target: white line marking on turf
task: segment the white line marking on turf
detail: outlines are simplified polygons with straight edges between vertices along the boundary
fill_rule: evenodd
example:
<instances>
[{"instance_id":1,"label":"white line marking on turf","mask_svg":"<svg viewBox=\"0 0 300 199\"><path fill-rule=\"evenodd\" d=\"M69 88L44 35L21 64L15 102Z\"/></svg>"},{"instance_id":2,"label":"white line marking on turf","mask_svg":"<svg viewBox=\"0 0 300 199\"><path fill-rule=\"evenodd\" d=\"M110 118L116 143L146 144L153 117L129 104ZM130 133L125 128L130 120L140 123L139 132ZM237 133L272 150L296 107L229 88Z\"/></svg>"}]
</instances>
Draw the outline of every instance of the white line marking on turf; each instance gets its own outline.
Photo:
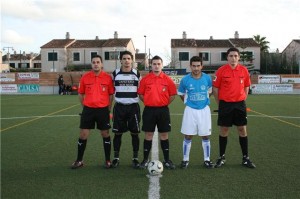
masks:
<instances>
[{"instance_id":1,"label":"white line marking on turf","mask_svg":"<svg viewBox=\"0 0 300 199\"><path fill-rule=\"evenodd\" d=\"M149 183L148 198L151 199L159 199L160 197L160 187L159 178L162 176L154 176L148 175L149 179ZM157 127L156 130L155 130L152 142L151 160L159 160L158 140L158 136Z\"/></svg>"},{"instance_id":2,"label":"white line marking on turf","mask_svg":"<svg viewBox=\"0 0 300 199\"><path fill-rule=\"evenodd\" d=\"M21 119L38 118L48 118L65 117L75 117L80 115L76 114L74 115L60 115L38 116L26 116L12 117L0 118L2 120L6 120ZM276 116L256 115L249 115L249 114L246 116L251 117L264 117L262 118L269 117L277 118L294 119L300 119L300 116ZM173 114L170 115L172 116L181 116L184 114L175 113ZM210 114L213 115L218 115L216 114Z\"/></svg>"}]
</instances>

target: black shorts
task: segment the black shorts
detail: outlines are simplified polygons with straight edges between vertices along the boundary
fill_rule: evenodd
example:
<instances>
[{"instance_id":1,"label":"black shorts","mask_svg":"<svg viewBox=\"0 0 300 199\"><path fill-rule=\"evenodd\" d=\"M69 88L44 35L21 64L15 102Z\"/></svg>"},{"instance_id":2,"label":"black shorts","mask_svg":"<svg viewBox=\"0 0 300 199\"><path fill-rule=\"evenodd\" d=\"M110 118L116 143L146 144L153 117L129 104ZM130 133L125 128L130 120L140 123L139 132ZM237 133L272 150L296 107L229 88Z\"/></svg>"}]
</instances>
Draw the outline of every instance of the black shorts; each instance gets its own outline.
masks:
<instances>
[{"instance_id":1,"label":"black shorts","mask_svg":"<svg viewBox=\"0 0 300 199\"><path fill-rule=\"evenodd\" d=\"M115 133L124 133L128 131L128 130L133 133L139 133L140 131L140 125L139 125L141 118L140 111L140 107L138 103L134 103L129 105L124 105L119 103L115 103L113 110L113 127L112 131Z\"/></svg>"},{"instance_id":2,"label":"black shorts","mask_svg":"<svg viewBox=\"0 0 300 199\"><path fill-rule=\"evenodd\" d=\"M84 106L82 111L80 123L80 128L83 129L95 129L95 124L97 124L97 129L102 130L107 130L111 128L110 123L109 112L108 107L98 108L92 108Z\"/></svg>"},{"instance_id":3,"label":"black shorts","mask_svg":"<svg viewBox=\"0 0 300 199\"><path fill-rule=\"evenodd\" d=\"M219 104L218 119L218 125L220 126L231 127L232 125L239 126L243 126L247 125L247 118L246 105L245 101L235 102L227 102L220 100Z\"/></svg>"},{"instance_id":4,"label":"black shorts","mask_svg":"<svg viewBox=\"0 0 300 199\"><path fill-rule=\"evenodd\" d=\"M143 123L142 130L146 132L154 132L155 130L156 125L158 129L158 132L170 132L171 130L170 114L168 106L160 107L147 107L147 105L144 109L143 114Z\"/></svg>"}]
</instances>

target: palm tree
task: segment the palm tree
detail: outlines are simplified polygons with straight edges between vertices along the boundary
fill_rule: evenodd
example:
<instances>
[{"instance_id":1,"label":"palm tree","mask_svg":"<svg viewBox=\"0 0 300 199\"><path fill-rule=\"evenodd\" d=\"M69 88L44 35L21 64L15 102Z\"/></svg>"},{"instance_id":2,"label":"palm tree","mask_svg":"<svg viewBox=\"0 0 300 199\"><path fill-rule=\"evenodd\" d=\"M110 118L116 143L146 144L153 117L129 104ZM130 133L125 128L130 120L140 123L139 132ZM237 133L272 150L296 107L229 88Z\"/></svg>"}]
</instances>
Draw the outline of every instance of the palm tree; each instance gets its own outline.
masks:
<instances>
[{"instance_id":1,"label":"palm tree","mask_svg":"<svg viewBox=\"0 0 300 199\"><path fill-rule=\"evenodd\" d=\"M268 52L269 46L267 45L271 42L267 41L266 42L266 37L262 37L259 35L254 35L253 37L256 42L260 45L261 52Z\"/></svg>"}]
</instances>

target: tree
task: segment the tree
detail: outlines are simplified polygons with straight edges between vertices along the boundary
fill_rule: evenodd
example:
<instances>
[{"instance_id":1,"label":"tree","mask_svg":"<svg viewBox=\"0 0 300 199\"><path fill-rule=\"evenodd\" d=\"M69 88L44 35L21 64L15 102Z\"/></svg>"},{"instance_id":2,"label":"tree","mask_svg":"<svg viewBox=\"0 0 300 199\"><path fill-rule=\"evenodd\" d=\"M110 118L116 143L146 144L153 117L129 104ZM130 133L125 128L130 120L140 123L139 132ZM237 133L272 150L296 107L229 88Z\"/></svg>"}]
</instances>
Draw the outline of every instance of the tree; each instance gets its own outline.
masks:
<instances>
[{"instance_id":1,"label":"tree","mask_svg":"<svg viewBox=\"0 0 300 199\"><path fill-rule=\"evenodd\" d=\"M268 52L269 46L267 45L271 42L267 41L266 42L266 37L262 37L259 35L254 35L253 37L256 42L260 45L261 53L264 52Z\"/></svg>"}]
</instances>

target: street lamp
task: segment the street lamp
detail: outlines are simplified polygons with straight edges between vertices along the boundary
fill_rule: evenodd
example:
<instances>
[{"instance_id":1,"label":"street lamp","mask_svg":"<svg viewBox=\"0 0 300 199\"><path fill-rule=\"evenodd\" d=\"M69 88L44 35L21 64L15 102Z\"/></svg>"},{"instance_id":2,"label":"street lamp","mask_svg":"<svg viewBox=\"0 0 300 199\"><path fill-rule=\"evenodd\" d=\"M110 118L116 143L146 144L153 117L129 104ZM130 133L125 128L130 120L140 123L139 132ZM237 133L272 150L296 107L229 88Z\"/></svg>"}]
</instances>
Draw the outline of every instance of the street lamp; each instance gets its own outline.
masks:
<instances>
[{"instance_id":1,"label":"street lamp","mask_svg":"<svg viewBox=\"0 0 300 199\"><path fill-rule=\"evenodd\" d=\"M9 50L12 49L10 50L14 51L14 48L12 47L3 47L3 51L5 51L6 48L8 52L7 55L8 65L10 68L10 55Z\"/></svg>"},{"instance_id":2,"label":"street lamp","mask_svg":"<svg viewBox=\"0 0 300 199\"><path fill-rule=\"evenodd\" d=\"M146 49L146 37L148 36L144 35L145 41L145 55L144 60L145 58L144 65L144 70L146 70L146 63L147 57L146 54L147 56L146 52L147 54Z\"/></svg>"}]
</instances>

